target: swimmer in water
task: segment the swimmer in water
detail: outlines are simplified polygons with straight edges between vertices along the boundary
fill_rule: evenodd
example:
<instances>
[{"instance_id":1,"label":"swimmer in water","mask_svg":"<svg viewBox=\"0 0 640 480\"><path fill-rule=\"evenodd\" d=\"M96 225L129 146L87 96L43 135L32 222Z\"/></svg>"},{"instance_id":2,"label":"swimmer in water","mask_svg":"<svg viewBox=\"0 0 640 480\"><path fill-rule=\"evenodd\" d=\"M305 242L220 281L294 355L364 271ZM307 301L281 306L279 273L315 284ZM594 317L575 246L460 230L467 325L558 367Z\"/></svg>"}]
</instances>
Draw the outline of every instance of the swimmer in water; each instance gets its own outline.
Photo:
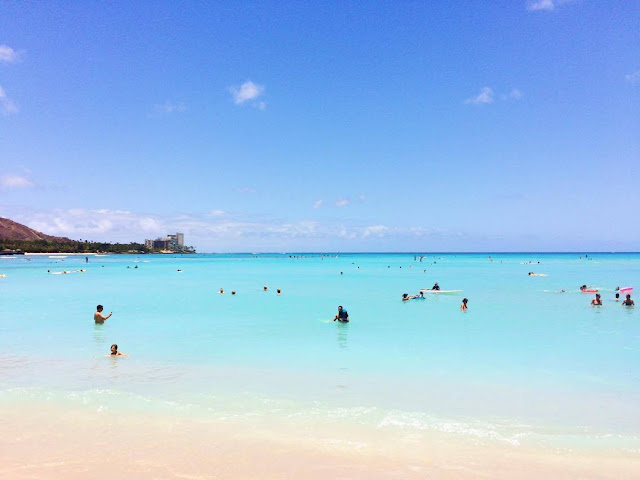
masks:
<instances>
[{"instance_id":1,"label":"swimmer in water","mask_svg":"<svg viewBox=\"0 0 640 480\"><path fill-rule=\"evenodd\" d=\"M592 300L591 305L594 306L601 306L602 304L601 296L600 294L596 294L594 299Z\"/></svg>"},{"instance_id":2,"label":"swimmer in water","mask_svg":"<svg viewBox=\"0 0 640 480\"><path fill-rule=\"evenodd\" d=\"M112 312L109 313L109 315L105 316L102 313L103 309L103 305L99 305L95 308L97 308L97 310L94 314L94 320L96 324L102 324L108 319L112 316Z\"/></svg>"},{"instance_id":3,"label":"swimmer in water","mask_svg":"<svg viewBox=\"0 0 640 480\"><path fill-rule=\"evenodd\" d=\"M631 295L629 294L627 294L625 299L622 303L623 306L634 306L635 304L633 300L631 299Z\"/></svg>"},{"instance_id":4,"label":"swimmer in water","mask_svg":"<svg viewBox=\"0 0 640 480\"><path fill-rule=\"evenodd\" d=\"M468 300L467 298L463 298L462 303L459 310L466 311L468 308L467 304Z\"/></svg>"},{"instance_id":5,"label":"swimmer in water","mask_svg":"<svg viewBox=\"0 0 640 480\"><path fill-rule=\"evenodd\" d=\"M111 353L108 355L105 356L123 356L128 357L129 355L125 353L121 352L118 351L118 347L117 344L113 344L110 348Z\"/></svg>"},{"instance_id":6,"label":"swimmer in water","mask_svg":"<svg viewBox=\"0 0 640 480\"><path fill-rule=\"evenodd\" d=\"M349 321L349 317L348 313L342 306L338 306L338 312L333 321L337 320L342 323L348 323Z\"/></svg>"}]
</instances>

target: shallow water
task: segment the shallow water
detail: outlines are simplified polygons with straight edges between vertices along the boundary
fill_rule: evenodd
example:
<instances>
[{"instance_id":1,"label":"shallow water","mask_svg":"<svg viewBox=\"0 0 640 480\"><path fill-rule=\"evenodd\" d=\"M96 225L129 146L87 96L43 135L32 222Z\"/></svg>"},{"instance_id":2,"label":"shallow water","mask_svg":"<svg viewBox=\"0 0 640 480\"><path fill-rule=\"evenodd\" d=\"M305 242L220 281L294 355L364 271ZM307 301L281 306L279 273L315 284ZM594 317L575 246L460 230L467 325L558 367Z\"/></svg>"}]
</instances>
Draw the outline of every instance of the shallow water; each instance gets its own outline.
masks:
<instances>
[{"instance_id":1,"label":"shallow water","mask_svg":"<svg viewBox=\"0 0 640 480\"><path fill-rule=\"evenodd\" d=\"M363 428L454 433L483 442L528 443L571 448L611 448L640 453L640 329L637 309L623 307L614 300L614 287L637 284L640 277L640 254L482 254L428 254L421 261L412 254L268 255L104 256L53 258L32 255L0 259L0 334L0 402L43 402L100 409L177 411L202 417L281 420L294 425L345 423ZM462 289L461 293L402 302L400 294L430 287L436 280L443 289ZM592 295L578 292L580 284L594 285L603 294L603 307L590 307ZM115 314L103 325L95 325L92 317L98 302ZM349 311L351 323L338 325L332 321L339 303ZM104 358L113 342L131 358ZM469 311L460 312L461 298L469 297ZM47 272L74 271L83 269L87 272L54 275ZM548 277L528 277L530 270Z\"/></svg>"}]
</instances>

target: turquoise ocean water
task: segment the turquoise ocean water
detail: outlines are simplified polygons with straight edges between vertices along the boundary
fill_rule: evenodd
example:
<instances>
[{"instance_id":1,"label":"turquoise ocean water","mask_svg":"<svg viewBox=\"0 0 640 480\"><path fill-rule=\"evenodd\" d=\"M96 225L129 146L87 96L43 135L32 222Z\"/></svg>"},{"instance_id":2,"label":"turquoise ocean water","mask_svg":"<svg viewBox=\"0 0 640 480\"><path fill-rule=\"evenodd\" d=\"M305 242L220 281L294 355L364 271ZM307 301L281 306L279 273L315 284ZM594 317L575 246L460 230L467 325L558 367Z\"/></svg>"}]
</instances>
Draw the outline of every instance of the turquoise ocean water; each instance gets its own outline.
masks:
<instances>
[{"instance_id":1,"label":"turquoise ocean water","mask_svg":"<svg viewBox=\"0 0 640 480\"><path fill-rule=\"evenodd\" d=\"M626 308L614 301L614 287L640 285L640 254L421 254L396 254L271 254L98 256L54 258L31 255L0 259L0 337L0 402L28 402L130 411L145 410L251 421L265 416L294 426L321 423L352 424L365 429L411 432L446 432L484 442L555 447L611 449L640 454L640 307ZM431 287L436 280L443 289L461 289L460 293L402 302L400 295ZM593 295L578 292L580 284L593 285L603 295L603 307L590 307ZM115 314L103 325L95 325L92 316L98 303ZM352 320L348 325L332 322L338 304L346 307ZM104 358L113 342L130 358ZM458 310L463 297L470 299L468 312ZM47 272L74 271L83 269L87 272L55 275ZM549 275L545 277L528 277L530 271Z\"/></svg>"}]
</instances>

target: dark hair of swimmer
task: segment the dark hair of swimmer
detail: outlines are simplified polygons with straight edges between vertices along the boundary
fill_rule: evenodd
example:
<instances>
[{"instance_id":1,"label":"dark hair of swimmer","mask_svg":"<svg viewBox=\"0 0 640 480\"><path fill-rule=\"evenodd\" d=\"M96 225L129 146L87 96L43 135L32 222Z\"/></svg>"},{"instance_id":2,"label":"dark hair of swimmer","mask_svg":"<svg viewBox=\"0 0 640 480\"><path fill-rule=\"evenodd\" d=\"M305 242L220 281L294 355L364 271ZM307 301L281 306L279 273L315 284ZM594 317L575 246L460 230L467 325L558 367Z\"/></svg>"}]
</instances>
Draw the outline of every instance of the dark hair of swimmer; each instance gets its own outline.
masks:
<instances>
[{"instance_id":1,"label":"dark hair of swimmer","mask_svg":"<svg viewBox=\"0 0 640 480\"><path fill-rule=\"evenodd\" d=\"M467 304L468 300L467 298L463 298L462 302L465 304Z\"/></svg>"},{"instance_id":2,"label":"dark hair of swimmer","mask_svg":"<svg viewBox=\"0 0 640 480\"><path fill-rule=\"evenodd\" d=\"M99 311L101 311L104 307L101 305L97 305L96 309Z\"/></svg>"}]
</instances>

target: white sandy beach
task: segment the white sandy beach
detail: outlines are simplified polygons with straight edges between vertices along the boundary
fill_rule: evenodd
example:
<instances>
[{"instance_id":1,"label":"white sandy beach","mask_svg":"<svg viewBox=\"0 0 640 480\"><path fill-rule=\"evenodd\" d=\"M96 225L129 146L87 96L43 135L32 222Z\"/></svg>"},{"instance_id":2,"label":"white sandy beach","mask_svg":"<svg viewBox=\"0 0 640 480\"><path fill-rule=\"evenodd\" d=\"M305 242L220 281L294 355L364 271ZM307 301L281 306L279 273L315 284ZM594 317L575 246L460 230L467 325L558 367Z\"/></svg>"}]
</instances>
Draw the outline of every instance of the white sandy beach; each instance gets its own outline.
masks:
<instances>
[{"instance_id":1,"label":"white sandy beach","mask_svg":"<svg viewBox=\"0 0 640 480\"><path fill-rule=\"evenodd\" d=\"M614 479L633 478L640 470L640 458L636 453L628 455L566 451L547 451L509 447L481 446L444 434L433 436L413 435L393 441L381 432L336 431L321 425L307 430L294 430L273 425L256 427L229 421L213 421L184 417L107 412L19 406L4 408L0 418L0 478L20 480L35 479L109 479L113 478L160 479L396 479L542 479Z\"/></svg>"}]
</instances>

